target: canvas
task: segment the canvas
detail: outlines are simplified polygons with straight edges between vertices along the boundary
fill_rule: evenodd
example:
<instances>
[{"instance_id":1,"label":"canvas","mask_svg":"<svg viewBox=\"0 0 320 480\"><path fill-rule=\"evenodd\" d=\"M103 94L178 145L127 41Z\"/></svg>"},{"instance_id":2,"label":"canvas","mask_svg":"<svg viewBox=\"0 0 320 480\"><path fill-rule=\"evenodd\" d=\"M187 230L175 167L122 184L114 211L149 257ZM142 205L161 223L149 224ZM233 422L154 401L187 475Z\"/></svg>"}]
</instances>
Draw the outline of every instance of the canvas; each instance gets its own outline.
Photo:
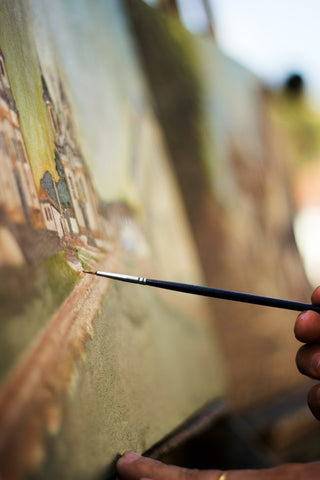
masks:
<instances>
[{"instance_id":1,"label":"canvas","mask_svg":"<svg viewBox=\"0 0 320 480\"><path fill-rule=\"evenodd\" d=\"M206 301L120 284L85 274L84 270L107 270L198 283L203 281L195 247L158 123L153 112L148 91L123 5L118 0L74 1L3 0L0 7L0 280L1 329L0 340L0 476L4 478L97 478L109 473L117 454L128 449L147 450L199 409L223 395L225 382L218 346Z\"/></svg>"}]
</instances>

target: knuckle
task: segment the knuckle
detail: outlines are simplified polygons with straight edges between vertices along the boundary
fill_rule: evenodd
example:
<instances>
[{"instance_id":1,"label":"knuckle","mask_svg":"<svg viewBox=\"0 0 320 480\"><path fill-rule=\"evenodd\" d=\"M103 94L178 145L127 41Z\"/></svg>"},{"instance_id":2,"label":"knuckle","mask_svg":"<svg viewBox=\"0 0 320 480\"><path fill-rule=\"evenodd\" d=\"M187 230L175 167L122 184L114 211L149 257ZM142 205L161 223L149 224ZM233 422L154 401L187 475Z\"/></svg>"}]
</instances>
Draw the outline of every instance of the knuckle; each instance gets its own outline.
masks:
<instances>
[{"instance_id":1,"label":"knuckle","mask_svg":"<svg viewBox=\"0 0 320 480\"><path fill-rule=\"evenodd\" d=\"M198 479L199 480L201 478L201 474L200 470L196 469L183 469L184 473L183 471L184 477L183 476L182 480L194 480Z\"/></svg>"}]
</instances>

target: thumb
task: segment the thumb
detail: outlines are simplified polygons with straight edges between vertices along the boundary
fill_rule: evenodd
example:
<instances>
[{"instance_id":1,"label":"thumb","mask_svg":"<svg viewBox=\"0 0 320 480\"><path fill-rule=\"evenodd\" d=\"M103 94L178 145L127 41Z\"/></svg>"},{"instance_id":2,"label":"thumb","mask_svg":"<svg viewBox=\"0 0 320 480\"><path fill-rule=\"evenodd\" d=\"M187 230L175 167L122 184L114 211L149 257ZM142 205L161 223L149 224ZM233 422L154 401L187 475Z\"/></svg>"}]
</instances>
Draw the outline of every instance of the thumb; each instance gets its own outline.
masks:
<instances>
[{"instance_id":1,"label":"thumb","mask_svg":"<svg viewBox=\"0 0 320 480\"><path fill-rule=\"evenodd\" d=\"M165 464L159 461L149 458L141 456L134 452L128 451L117 461L117 468L118 474L121 480L139 480L143 479L162 480L218 480L222 473L220 470L203 471L188 469Z\"/></svg>"}]
</instances>

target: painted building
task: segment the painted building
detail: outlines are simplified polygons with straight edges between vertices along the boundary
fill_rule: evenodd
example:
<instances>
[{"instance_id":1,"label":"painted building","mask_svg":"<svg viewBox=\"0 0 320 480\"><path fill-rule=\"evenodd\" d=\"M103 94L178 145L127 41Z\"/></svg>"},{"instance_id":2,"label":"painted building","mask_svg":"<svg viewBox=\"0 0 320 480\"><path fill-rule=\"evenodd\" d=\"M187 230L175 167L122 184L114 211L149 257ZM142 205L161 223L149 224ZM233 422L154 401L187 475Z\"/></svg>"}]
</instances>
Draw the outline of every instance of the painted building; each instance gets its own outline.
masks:
<instances>
[{"instance_id":1,"label":"painted building","mask_svg":"<svg viewBox=\"0 0 320 480\"><path fill-rule=\"evenodd\" d=\"M42 75L43 97L46 104L55 138L55 143L57 151L57 156L61 163L59 173L63 182L65 182L67 187L64 194L69 194L71 205L69 203L67 216L70 233L80 235L85 242L95 244L94 238L102 238L103 236L96 204L97 201L93 191L86 167L82 158L76 138L70 108L61 82L57 77L53 83L55 91L55 102L53 100L44 77ZM60 199L63 206L64 202Z\"/></svg>"},{"instance_id":2,"label":"painted building","mask_svg":"<svg viewBox=\"0 0 320 480\"><path fill-rule=\"evenodd\" d=\"M2 174L0 180L0 204L5 211L9 214L11 219L19 223L30 223L37 228L44 228L44 223L41 213L39 200L32 172L20 126L19 115L13 97L2 51L0 49L0 119L1 123L0 130L0 151L1 149L0 161Z\"/></svg>"}]
</instances>

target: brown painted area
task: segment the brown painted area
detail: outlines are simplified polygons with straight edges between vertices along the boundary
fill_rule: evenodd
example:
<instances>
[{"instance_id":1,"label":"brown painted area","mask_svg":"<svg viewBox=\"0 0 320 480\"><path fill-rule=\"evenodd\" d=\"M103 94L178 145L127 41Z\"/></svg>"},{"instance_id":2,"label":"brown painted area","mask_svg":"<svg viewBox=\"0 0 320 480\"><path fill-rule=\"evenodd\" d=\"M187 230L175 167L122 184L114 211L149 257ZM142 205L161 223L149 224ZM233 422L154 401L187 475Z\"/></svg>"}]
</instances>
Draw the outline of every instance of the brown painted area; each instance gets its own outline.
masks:
<instances>
[{"instance_id":1,"label":"brown painted area","mask_svg":"<svg viewBox=\"0 0 320 480\"><path fill-rule=\"evenodd\" d=\"M38 466L43 459L43 435L50 433L57 433L60 427L61 416L60 405L60 396L71 388L74 378L76 362L83 357L86 340L93 335L93 321L100 307L102 298L110 283L107 279L103 283L98 277L83 274L83 279L52 318L49 324L34 342L32 347L19 362L4 385L0 394L0 457L1 471L3 475L10 474L10 478L18 478L20 474L26 470ZM98 268L113 269L115 262L115 256L104 260Z\"/></svg>"}]
</instances>

